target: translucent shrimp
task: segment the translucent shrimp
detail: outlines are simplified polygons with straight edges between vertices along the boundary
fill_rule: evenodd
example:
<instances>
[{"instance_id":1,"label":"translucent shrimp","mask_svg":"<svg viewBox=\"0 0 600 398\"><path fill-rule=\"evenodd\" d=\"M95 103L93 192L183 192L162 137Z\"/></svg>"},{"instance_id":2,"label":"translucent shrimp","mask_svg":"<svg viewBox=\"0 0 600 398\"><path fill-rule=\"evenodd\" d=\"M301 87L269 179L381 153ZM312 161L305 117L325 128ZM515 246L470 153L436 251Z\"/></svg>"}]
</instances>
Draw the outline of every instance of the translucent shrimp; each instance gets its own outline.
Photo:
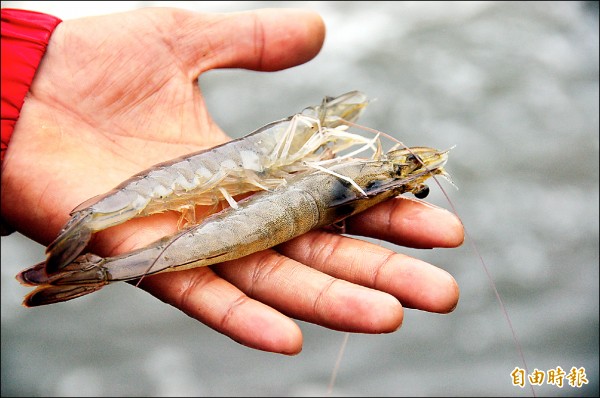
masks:
<instances>
[{"instance_id":1,"label":"translucent shrimp","mask_svg":"<svg viewBox=\"0 0 600 398\"><path fill-rule=\"evenodd\" d=\"M374 140L347 132L345 121L353 122L358 118L368 103L365 95L356 90L337 97L325 97L320 105L306 108L301 113L268 124L242 138L205 150L156 165L128 179L110 191L84 202L71 212L71 217L57 237L48 247L46 266L49 273L54 272L66 266L85 249L93 233L122 223L133 218L170 210L179 210L191 223L196 222L193 211L195 205L216 205L222 200L227 200L232 207L238 206L232 196L255 191L273 189L286 181L292 173L310 170L310 163L318 167L319 163L335 157L338 153L354 146L360 146L354 153L371 147L375 152Z\"/></svg>"},{"instance_id":2,"label":"translucent shrimp","mask_svg":"<svg viewBox=\"0 0 600 398\"><path fill-rule=\"evenodd\" d=\"M328 171L317 171L296 176L289 180L287 184L272 191L259 192L239 202L239 209L228 208L210 216L201 223L159 240L143 248L119 256L103 258L90 253L82 255L58 272L48 274L44 262L21 272L16 278L23 284L38 286L24 301L24 306L36 306L69 300L98 290L110 283L135 279L151 274L209 265L242 257L277 245L314 229L333 224L385 200L409 191L419 197L424 197L429 190L423 182L433 175L446 175L443 167L447 160L447 152L423 147L392 150L378 160L347 159L340 164L331 166L331 170L345 178L340 178ZM354 184L347 182L348 177Z\"/></svg>"}]
</instances>

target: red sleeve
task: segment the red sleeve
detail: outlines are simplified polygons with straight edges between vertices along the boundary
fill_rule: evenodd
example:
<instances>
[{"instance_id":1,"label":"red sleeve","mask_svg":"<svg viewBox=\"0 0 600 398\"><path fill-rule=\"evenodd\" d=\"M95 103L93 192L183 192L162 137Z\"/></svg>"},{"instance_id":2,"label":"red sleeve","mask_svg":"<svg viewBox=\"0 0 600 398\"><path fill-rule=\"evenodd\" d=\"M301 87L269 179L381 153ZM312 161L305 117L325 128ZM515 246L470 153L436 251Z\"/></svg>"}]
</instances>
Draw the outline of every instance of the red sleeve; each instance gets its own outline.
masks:
<instances>
[{"instance_id":1,"label":"red sleeve","mask_svg":"<svg viewBox=\"0 0 600 398\"><path fill-rule=\"evenodd\" d=\"M1 13L1 141L0 163L4 158L6 149L24 101L36 71L43 56L52 33L61 20L55 17L45 14L26 10L8 9L2 8Z\"/></svg>"}]
</instances>

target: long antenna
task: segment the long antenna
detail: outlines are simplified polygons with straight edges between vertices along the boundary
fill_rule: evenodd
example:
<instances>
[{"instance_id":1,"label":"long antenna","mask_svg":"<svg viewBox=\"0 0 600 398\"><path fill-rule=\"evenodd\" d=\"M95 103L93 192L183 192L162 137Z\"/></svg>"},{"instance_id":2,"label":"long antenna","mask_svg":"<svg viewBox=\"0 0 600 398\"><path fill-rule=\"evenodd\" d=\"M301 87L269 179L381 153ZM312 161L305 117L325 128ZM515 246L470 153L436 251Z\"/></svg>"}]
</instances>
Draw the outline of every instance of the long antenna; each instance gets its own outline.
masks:
<instances>
[{"instance_id":1,"label":"long antenna","mask_svg":"<svg viewBox=\"0 0 600 398\"><path fill-rule=\"evenodd\" d=\"M489 269L470 234L467 229L463 224L464 233L469 241L471 248L479 260L483 268L489 283L511 332L513 340L523 365L527 374L529 374L529 370L527 365L522 347L518 338L507 309L494 281ZM348 121L344 121L349 125L375 134L381 134L410 152L421 164L425 169L429 170L428 168L417 155L412 152L410 148L400 141L390 135L369 127ZM454 204L433 172L431 175L443 194L450 206L454 214L460 219L461 218ZM332 375L328 392L331 392L336 375L340 365L336 362L336 366ZM346 337L338 356L338 361L340 361L347 341ZM531 383L529 383L533 397L536 397L535 389Z\"/></svg>"}]
</instances>

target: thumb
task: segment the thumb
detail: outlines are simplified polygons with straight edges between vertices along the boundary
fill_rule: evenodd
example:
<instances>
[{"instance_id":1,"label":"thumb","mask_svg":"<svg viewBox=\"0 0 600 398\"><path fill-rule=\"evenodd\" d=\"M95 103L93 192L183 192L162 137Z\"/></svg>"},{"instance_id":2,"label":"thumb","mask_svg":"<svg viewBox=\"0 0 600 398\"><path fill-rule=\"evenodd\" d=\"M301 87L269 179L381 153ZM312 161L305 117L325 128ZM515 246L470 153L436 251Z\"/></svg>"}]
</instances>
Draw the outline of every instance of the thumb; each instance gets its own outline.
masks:
<instances>
[{"instance_id":1,"label":"thumb","mask_svg":"<svg viewBox=\"0 0 600 398\"><path fill-rule=\"evenodd\" d=\"M325 37L325 24L315 11L299 9L263 9L244 12L223 14L219 13L200 13L182 10L170 9L173 14L172 22L175 35L172 43L174 51L190 68L195 77L207 70L218 68L241 68L264 71L280 70L305 63L317 55L321 48ZM165 21L163 8L160 18Z\"/></svg>"}]
</instances>

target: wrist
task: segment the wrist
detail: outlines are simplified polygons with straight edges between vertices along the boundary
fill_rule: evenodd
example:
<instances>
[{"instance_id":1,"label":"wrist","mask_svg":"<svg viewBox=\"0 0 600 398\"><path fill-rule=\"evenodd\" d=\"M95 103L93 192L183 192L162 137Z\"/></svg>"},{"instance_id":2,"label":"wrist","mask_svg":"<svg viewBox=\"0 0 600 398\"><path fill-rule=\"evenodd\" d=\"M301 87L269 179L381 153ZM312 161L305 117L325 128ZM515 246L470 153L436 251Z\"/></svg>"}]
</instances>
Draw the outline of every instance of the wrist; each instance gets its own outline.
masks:
<instances>
[{"instance_id":1,"label":"wrist","mask_svg":"<svg viewBox=\"0 0 600 398\"><path fill-rule=\"evenodd\" d=\"M41 60L44 55L52 33L61 20L53 16L32 11L2 8L1 13L1 49L2 53L1 78L1 140L0 163L3 159L26 96ZM1 234L5 234L4 227Z\"/></svg>"}]
</instances>

